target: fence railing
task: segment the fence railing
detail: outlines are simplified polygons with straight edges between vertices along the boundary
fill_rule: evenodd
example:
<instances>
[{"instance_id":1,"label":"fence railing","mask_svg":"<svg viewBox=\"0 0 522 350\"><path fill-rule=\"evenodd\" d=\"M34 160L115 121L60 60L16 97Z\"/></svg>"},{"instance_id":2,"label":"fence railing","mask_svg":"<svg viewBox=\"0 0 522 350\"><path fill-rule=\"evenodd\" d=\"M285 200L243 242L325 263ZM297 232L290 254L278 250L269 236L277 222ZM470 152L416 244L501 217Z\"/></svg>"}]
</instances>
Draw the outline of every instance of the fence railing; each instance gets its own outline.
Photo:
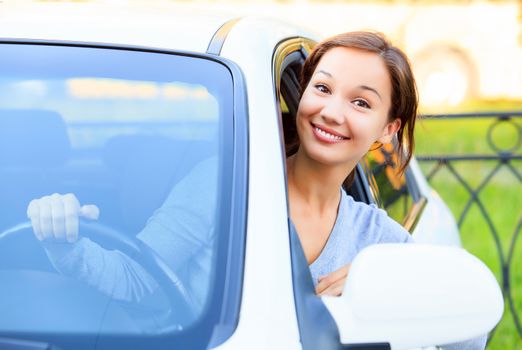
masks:
<instances>
[{"instance_id":1,"label":"fence railing","mask_svg":"<svg viewBox=\"0 0 522 350\"><path fill-rule=\"evenodd\" d=\"M522 158L522 112L506 113L475 113L443 115L426 115L421 118L425 120L461 120L471 119L476 120L481 119L487 124L486 137L488 151L481 154L474 154L420 155L416 157L419 162L433 164L426 172L428 180L431 184L441 169L446 169L465 190L469 196L461 213L456 215L460 229L467 218L473 205L477 206L487 225L487 229L492 236L497 250L500 264L500 282L506 302L509 306L518 335L522 339L522 329L520 316L517 312L513 296L512 283L513 260L516 242L522 228L522 208L515 208L514 212L517 216L514 229L512 233L508 249L504 249L499 232L499 228L495 225L489 212L479 196L492 181L502 168L507 168L514 176L518 187L522 184L521 166L519 162ZM463 175L455 165L464 162L489 162L493 166L486 173L483 179L476 185L477 178L470 179ZM505 128L514 128L510 131L516 134L511 145L500 145L498 138L493 137L498 127ZM491 332L489 340L491 340L495 332Z\"/></svg>"}]
</instances>

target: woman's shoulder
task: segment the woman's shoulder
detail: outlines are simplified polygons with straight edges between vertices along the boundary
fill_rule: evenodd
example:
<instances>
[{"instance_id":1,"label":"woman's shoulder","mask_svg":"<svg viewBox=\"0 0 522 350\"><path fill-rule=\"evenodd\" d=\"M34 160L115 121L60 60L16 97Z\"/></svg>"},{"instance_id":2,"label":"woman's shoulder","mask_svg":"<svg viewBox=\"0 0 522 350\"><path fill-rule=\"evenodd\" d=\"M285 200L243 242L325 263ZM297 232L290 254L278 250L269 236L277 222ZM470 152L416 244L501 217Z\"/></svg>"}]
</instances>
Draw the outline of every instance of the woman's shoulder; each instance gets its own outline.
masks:
<instances>
[{"instance_id":1,"label":"woman's shoulder","mask_svg":"<svg viewBox=\"0 0 522 350\"><path fill-rule=\"evenodd\" d=\"M343 190L341 191L342 195L341 200L342 203L341 208L345 211L344 215L349 214L354 218L360 221L364 221L370 218L374 220L383 221L390 219L385 211L374 204L369 204L359 201L357 201Z\"/></svg>"},{"instance_id":2,"label":"woman's shoulder","mask_svg":"<svg viewBox=\"0 0 522 350\"><path fill-rule=\"evenodd\" d=\"M369 204L362 202L356 201L349 195L342 191L342 196L341 201L345 202L341 207L343 211L342 215L349 218L348 222L351 222L355 231L360 233L360 239L369 243L402 242L412 241L411 236L403 226L387 215L386 211L378 207L374 204Z\"/></svg>"}]
</instances>

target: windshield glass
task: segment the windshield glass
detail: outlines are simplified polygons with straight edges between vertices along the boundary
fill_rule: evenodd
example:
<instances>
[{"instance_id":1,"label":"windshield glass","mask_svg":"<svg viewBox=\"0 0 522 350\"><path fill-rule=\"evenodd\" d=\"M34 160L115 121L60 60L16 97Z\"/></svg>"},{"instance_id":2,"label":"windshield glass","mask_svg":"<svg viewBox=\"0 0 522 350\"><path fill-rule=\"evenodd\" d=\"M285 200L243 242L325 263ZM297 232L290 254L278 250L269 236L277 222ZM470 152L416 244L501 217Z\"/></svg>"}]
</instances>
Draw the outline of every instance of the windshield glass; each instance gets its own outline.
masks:
<instances>
[{"instance_id":1,"label":"windshield glass","mask_svg":"<svg viewBox=\"0 0 522 350\"><path fill-rule=\"evenodd\" d=\"M222 225L220 219L229 215L216 205L225 194L223 183L231 178L224 166L232 138L232 75L224 65L204 58L130 50L65 46L1 44L0 50L0 202L0 337L39 333L34 339L45 340L42 334L81 335L100 335L96 348L103 348L103 334L138 334L181 333L192 324L211 326L204 319L212 308L209 302L217 267L225 264L218 248Z\"/></svg>"}]
</instances>

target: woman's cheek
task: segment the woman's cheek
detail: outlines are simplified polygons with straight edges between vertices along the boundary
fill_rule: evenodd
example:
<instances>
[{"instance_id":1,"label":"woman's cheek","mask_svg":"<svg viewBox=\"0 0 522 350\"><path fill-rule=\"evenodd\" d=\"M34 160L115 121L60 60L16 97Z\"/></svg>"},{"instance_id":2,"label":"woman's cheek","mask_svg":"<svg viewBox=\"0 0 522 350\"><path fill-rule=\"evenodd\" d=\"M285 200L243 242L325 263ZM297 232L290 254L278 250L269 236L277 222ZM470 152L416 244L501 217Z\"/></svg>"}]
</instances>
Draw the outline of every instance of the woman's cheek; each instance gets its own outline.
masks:
<instances>
[{"instance_id":1,"label":"woman's cheek","mask_svg":"<svg viewBox=\"0 0 522 350\"><path fill-rule=\"evenodd\" d=\"M378 128L378 126L373 123L369 122L369 118L366 116L361 116L359 115L357 120L351 124L351 130L352 136L358 144L362 145L371 145L374 141L378 139L380 135Z\"/></svg>"},{"instance_id":2,"label":"woman's cheek","mask_svg":"<svg viewBox=\"0 0 522 350\"><path fill-rule=\"evenodd\" d=\"M299 107L300 114L303 116L310 116L313 112L314 102L309 99L306 100L308 101L303 101Z\"/></svg>"}]
</instances>

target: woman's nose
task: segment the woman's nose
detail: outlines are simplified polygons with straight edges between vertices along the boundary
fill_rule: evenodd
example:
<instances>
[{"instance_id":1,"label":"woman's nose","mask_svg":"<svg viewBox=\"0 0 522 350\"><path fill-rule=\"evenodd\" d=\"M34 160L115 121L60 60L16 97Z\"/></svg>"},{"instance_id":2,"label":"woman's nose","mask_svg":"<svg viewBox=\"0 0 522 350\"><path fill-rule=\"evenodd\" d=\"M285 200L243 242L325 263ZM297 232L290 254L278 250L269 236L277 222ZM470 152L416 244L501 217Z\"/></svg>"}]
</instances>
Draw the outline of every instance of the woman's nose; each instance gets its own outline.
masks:
<instances>
[{"instance_id":1,"label":"woman's nose","mask_svg":"<svg viewBox=\"0 0 522 350\"><path fill-rule=\"evenodd\" d=\"M336 98L332 96L325 104L321 111L321 115L324 120L330 123L338 124L342 124L345 120L345 114L346 110L345 109L344 102L341 98Z\"/></svg>"}]
</instances>

